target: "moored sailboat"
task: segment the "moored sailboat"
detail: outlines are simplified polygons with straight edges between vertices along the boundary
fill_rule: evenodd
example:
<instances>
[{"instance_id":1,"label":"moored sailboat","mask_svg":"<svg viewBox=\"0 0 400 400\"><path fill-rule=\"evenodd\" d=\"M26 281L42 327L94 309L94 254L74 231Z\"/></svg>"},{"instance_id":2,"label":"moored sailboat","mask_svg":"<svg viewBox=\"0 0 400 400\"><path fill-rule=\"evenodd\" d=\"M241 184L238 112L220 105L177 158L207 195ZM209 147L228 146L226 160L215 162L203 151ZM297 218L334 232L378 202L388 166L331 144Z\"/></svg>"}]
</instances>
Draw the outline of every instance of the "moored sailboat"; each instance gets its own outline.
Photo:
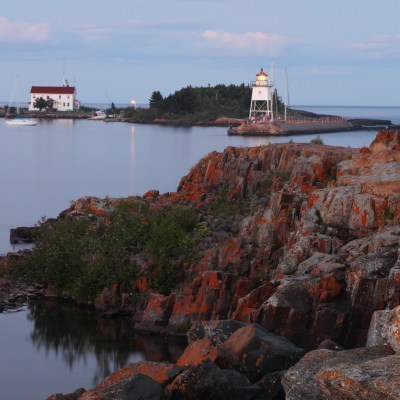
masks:
<instances>
[{"instance_id":1,"label":"moored sailboat","mask_svg":"<svg viewBox=\"0 0 400 400\"><path fill-rule=\"evenodd\" d=\"M27 117L20 115L19 101L17 100L16 110L16 114L13 118L9 116L10 108L8 105L7 110L7 111L5 115L5 124L11 126L32 126L37 125L38 121L36 119ZM17 79L17 83L18 85L18 81ZM17 98L18 100L18 95Z\"/></svg>"}]
</instances>

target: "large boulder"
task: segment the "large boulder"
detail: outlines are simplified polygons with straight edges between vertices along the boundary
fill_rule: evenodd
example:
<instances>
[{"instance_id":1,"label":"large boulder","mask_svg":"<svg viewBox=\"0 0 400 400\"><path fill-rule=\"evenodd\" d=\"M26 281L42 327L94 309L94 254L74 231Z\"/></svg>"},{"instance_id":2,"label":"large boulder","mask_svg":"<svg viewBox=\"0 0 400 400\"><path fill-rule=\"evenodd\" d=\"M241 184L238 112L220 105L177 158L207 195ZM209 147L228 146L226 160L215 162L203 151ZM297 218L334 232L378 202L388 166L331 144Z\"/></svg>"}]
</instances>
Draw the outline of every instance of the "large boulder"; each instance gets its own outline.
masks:
<instances>
[{"instance_id":1,"label":"large boulder","mask_svg":"<svg viewBox=\"0 0 400 400\"><path fill-rule=\"evenodd\" d=\"M178 374L182 372L182 368L171 363L163 362L140 361L135 363L124 366L112 374L103 379L96 387L98 389L114 385L117 382L129 379L133 376L139 374L148 376L161 385L164 386L170 383Z\"/></svg>"},{"instance_id":2,"label":"large boulder","mask_svg":"<svg viewBox=\"0 0 400 400\"><path fill-rule=\"evenodd\" d=\"M207 359L185 371L177 377L169 387L169 400L202 400L206 399L221 400L231 399L244 400L243 388L249 388L253 396L249 398L254 398L254 391L248 378L237 371L221 369L212 360ZM260 393L262 388L257 388Z\"/></svg>"},{"instance_id":3,"label":"large boulder","mask_svg":"<svg viewBox=\"0 0 400 400\"><path fill-rule=\"evenodd\" d=\"M317 350L310 352L284 374L282 382L286 395L286 400L301 400L374 399L398 399L400 395L400 382L398 378L400 374L400 356L394 356L391 348L387 346L377 346L368 348L359 348L345 351Z\"/></svg>"},{"instance_id":4,"label":"large boulder","mask_svg":"<svg viewBox=\"0 0 400 400\"><path fill-rule=\"evenodd\" d=\"M137 374L127 379L116 382L112 385L97 388L87 391L81 396L80 395L79 400L129 400L133 399L150 400L164 400L165 398L162 386L146 375L141 374Z\"/></svg>"},{"instance_id":5,"label":"large boulder","mask_svg":"<svg viewBox=\"0 0 400 400\"><path fill-rule=\"evenodd\" d=\"M367 338L369 328L372 315L374 311L383 309L391 302L387 292L387 289L391 281L397 282L389 277L391 272L396 264L397 256L397 243L395 247L383 250L379 253L374 253L361 256L356 259L351 263L346 276L346 287L347 297L353 313L350 324L348 327L348 346L360 346L364 345Z\"/></svg>"},{"instance_id":6,"label":"large boulder","mask_svg":"<svg viewBox=\"0 0 400 400\"><path fill-rule=\"evenodd\" d=\"M197 341L189 344L182 355L177 361L177 365L183 368L190 367L198 364L205 359L209 359L213 361L217 358L217 350L211 341L207 336Z\"/></svg>"},{"instance_id":7,"label":"large boulder","mask_svg":"<svg viewBox=\"0 0 400 400\"><path fill-rule=\"evenodd\" d=\"M241 372L248 376L251 381L255 382L264 375L273 372L286 369L298 361L304 354L304 350L298 348L286 338L279 336L267 331L258 324L250 324L234 332L229 339L217 347L218 353L217 364L224 368L232 368Z\"/></svg>"},{"instance_id":8,"label":"large boulder","mask_svg":"<svg viewBox=\"0 0 400 400\"><path fill-rule=\"evenodd\" d=\"M384 310L376 311L372 316L368 334L366 347L370 347L375 345L388 344L396 353L400 353L400 306L399 306L391 310Z\"/></svg>"},{"instance_id":9,"label":"large boulder","mask_svg":"<svg viewBox=\"0 0 400 400\"><path fill-rule=\"evenodd\" d=\"M315 267L315 273L311 274L298 275L284 278L274 294L260 306L259 312L255 320L267 330L283 336L305 349L314 349L322 340L329 339L341 342L345 335L347 315L350 311L344 301L344 278L343 267L336 263L321 263L320 268Z\"/></svg>"}]
</instances>

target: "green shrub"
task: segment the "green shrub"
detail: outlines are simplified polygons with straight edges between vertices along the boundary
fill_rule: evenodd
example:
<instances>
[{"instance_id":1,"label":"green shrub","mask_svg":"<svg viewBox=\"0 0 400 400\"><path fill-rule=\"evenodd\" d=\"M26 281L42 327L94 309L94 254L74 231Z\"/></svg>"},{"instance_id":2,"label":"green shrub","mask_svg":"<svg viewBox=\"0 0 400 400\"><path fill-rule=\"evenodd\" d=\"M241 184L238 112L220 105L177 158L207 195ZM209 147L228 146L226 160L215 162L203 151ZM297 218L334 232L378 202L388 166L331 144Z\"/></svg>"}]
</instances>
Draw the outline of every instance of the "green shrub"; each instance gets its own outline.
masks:
<instances>
[{"instance_id":1,"label":"green shrub","mask_svg":"<svg viewBox=\"0 0 400 400\"><path fill-rule=\"evenodd\" d=\"M36 243L29 261L28 275L53 286L56 291L60 292L64 291L73 292L75 282L81 278L83 270L86 264L85 257L90 252L91 242L87 234L88 230L88 221L75 221L63 220L52 223L47 223L43 220L39 226L39 231Z\"/></svg>"},{"instance_id":2,"label":"green shrub","mask_svg":"<svg viewBox=\"0 0 400 400\"><path fill-rule=\"evenodd\" d=\"M146 244L145 248L157 264L159 268L150 281L150 286L154 289L166 294L173 290L181 280L183 271L182 267L184 262L192 260L194 255L192 250L196 243L196 227L198 223L198 219L193 210L177 207L155 215L153 217L149 234L149 239Z\"/></svg>"},{"instance_id":3,"label":"green shrub","mask_svg":"<svg viewBox=\"0 0 400 400\"><path fill-rule=\"evenodd\" d=\"M128 290L138 275L131 255L145 251L159 267L151 280L151 286L163 293L168 293L178 286L181 278L183 262L193 260L195 253L192 249L204 234L204 229L195 230L199 220L193 210L179 207L158 211L149 211L148 205L138 202L122 202L110 215L109 220L93 223L86 220L77 221L60 220L50 223L43 220L39 225L39 232L25 272L29 277L51 285L58 294L66 294L78 300L93 300L102 289L116 283L125 283Z\"/></svg>"},{"instance_id":4,"label":"green shrub","mask_svg":"<svg viewBox=\"0 0 400 400\"><path fill-rule=\"evenodd\" d=\"M310 141L310 143L314 144L318 144L323 145L324 143L322 138L318 135L318 136Z\"/></svg>"}]
</instances>

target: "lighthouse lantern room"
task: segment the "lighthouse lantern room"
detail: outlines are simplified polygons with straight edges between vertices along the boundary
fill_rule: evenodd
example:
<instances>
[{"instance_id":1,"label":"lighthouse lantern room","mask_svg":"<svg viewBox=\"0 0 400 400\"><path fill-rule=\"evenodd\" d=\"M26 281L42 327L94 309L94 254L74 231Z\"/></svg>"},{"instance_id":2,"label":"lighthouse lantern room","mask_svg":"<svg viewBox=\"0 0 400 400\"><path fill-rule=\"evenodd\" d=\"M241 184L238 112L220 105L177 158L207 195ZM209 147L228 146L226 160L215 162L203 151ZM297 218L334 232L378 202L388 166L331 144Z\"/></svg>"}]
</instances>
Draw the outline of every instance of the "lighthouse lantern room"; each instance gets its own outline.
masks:
<instances>
[{"instance_id":1,"label":"lighthouse lantern room","mask_svg":"<svg viewBox=\"0 0 400 400\"><path fill-rule=\"evenodd\" d=\"M262 67L260 71L256 76L256 82L251 82L252 90L251 104L250 108L249 119L253 121L274 121L273 103L273 99L274 91L273 82L269 79L268 75L264 71Z\"/></svg>"}]
</instances>

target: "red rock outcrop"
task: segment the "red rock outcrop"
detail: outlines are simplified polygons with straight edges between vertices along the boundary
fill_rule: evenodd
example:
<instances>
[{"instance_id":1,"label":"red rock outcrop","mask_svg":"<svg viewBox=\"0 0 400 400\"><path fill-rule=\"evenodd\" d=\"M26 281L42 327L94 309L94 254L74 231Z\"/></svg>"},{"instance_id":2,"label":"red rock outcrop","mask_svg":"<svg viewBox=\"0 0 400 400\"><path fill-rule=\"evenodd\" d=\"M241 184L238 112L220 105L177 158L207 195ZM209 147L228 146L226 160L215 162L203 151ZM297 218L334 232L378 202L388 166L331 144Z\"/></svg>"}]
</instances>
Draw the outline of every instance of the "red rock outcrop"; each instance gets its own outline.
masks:
<instances>
[{"instance_id":1,"label":"red rock outcrop","mask_svg":"<svg viewBox=\"0 0 400 400\"><path fill-rule=\"evenodd\" d=\"M148 373L142 368L139 372L160 383L168 394L180 398L195 389L200 395L221 394L212 386L227 381L230 391L251 390L265 395L262 382L276 381L277 376L268 378L265 374L274 371L266 361L266 354L252 353L254 338L249 332L256 326L292 341L295 345L311 351L320 345L340 350L341 346L348 349L368 343L368 347L342 351L318 350L310 352L285 374L283 380L287 399L384 398L400 398L398 359L400 348L399 322L400 290L400 132L385 131L378 134L371 146L360 150L311 144L281 144L251 148L228 148L222 153L213 152L199 161L181 181L176 192L163 194L153 191L147 192L141 201L150 203L153 208L182 204L193 206L201 216L203 229L208 230L207 238L195 249L201 254L200 260L184 264L184 278L174 293L164 295L147 290L151 272L148 258L137 266L140 275L135 283L136 288L147 295L144 305L135 315L135 329L163 334L185 334L193 326L189 335L190 345L177 364L186 369L171 382ZM75 202L63 217L77 217L88 213L105 217L118 200L85 198ZM245 211L227 217L214 207L219 202L224 204L246 204ZM236 368L258 383L251 385L246 377L238 372L230 375L223 367ZM220 333L222 326L229 327L229 336ZM122 378L133 371L131 367L120 373ZM206 389L201 383L205 378L211 383ZM227 319L235 319L235 324L227 323ZM283 369L289 365L281 365L275 369ZM241 323L251 324L242 328Z\"/></svg>"},{"instance_id":2,"label":"red rock outcrop","mask_svg":"<svg viewBox=\"0 0 400 400\"><path fill-rule=\"evenodd\" d=\"M397 250L400 246L400 173L399 132L379 132L370 148L356 149L310 144L280 144L248 148L229 147L222 153L213 152L199 161L181 181L176 192L163 194L153 191L147 192L143 200L156 208L182 203L196 207L203 217L203 224L212 232L201 248L202 260L185 267L185 279L178 292L168 295L150 294L144 308L135 315L136 329L161 333L185 333L194 322L232 318L245 322L256 322L272 331L285 336L307 349L316 348L322 340L331 339L346 347L365 344L370 319L374 311L400 304L400 269L396 266ZM74 203L64 216L85 213L98 214L113 207L117 200L86 198ZM225 202L242 201L250 206L245 213L229 218L210 213L216 201ZM142 276L138 278L136 286L146 293L150 270L139 265Z\"/></svg>"}]
</instances>

